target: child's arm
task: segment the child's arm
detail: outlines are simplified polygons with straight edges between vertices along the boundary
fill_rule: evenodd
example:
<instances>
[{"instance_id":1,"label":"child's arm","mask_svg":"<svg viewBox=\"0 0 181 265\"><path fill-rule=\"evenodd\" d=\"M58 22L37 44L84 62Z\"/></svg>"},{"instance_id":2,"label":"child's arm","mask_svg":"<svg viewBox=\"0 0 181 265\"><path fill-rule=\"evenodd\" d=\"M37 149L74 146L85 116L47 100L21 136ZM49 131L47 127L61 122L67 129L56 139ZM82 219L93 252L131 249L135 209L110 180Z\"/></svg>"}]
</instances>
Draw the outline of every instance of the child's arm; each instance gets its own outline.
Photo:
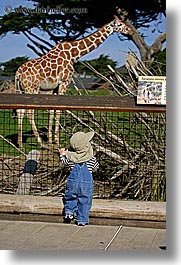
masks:
<instances>
[{"instance_id":1,"label":"child's arm","mask_svg":"<svg viewBox=\"0 0 181 265\"><path fill-rule=\"evenodd\" d=\"M69 165L69 162L66 156L66 152L65 148L62 148L58 149L58 150L60 154L60 159L63 164Z\"/></svg>"},{"instance_id":2,"label":"child's arm","mask_svg":"<svg viewBox=\"0 0 181 265\"><path fill-rule=\"evenodd\" d=\"M93 157L93 160L92 171L95 172L98 170L99 166L99 164L96 158L97 157Z\"/></svg>"},{"instance_id":3,"label":"child's arm","mask_svg":"<svg viewBox=\"0 0 181 265\"><path fill-rule=\"evenodd\" d=\"M58 150L61 156L62 155L66 155L67 150L66 152L65 148L59 148Z\"/></svg>"},{"instance_id":4,"label":"child's arm","mask_svg":"<svg viewBox=\"0 0 181 265\"><path fill-rule=\"evenodd\" d=\"M65 148L62 148L58 149L58 150L60 154L60 159L62 163L63 164L67 165L72 169L74 165L74 163L68 160L66 156L68 150L65 150Z\"/></svg>"},{"instance_id":5,"label":"child's arm","mask_svg":"<svg viewBox=\"0 0 181 265\"><path fill-rule=\"evenodd\" d=\"M99 164L96 160L94 167L93 172L94 170L94 172L98 170L99 166Z\"/></svg>"}]
</instances>

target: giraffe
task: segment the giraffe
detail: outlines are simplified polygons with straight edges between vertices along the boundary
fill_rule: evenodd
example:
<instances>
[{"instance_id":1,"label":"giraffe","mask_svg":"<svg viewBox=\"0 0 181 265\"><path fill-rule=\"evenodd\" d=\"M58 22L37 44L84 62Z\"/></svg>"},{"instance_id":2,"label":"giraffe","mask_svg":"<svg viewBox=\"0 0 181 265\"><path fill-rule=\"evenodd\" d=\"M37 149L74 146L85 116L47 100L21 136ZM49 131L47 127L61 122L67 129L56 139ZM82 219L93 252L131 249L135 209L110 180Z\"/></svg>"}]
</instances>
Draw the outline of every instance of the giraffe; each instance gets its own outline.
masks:
<instances>
[{"instance_id":1,"label":"giraffe","mask_svg":"<svg viewBox=\"0 0 181 265\"><path fill-rule=\"evenodd\" d=\"M50 94L54 93L55 89L58 88L57 95L62 95L66 93L67 88L71 81L72 76L74 72L74 64L79 58L95 49L100 45L114 32L118 32L129 35L133 35L133 31L122 21L115 15L114 18L111 22L106 24L95 32L79 40L67 41L62 42L53 47L50 51L41 57L26 62L18 68L15 77L15 81L16 93L35 94L45 93ZM18 145L21 150L23 148L22 141L22 123L24 115L26 115L32 127L33 132L39 145L44 146L38 132L34 119L34 110L17 109L18 123ZM55 143L59 146L59 129L60 111L56 111L55 132ZM52 129L54 112L51 110L49 119L48 140L51 145L52 142Z\"/></svg>"}]
</instances>

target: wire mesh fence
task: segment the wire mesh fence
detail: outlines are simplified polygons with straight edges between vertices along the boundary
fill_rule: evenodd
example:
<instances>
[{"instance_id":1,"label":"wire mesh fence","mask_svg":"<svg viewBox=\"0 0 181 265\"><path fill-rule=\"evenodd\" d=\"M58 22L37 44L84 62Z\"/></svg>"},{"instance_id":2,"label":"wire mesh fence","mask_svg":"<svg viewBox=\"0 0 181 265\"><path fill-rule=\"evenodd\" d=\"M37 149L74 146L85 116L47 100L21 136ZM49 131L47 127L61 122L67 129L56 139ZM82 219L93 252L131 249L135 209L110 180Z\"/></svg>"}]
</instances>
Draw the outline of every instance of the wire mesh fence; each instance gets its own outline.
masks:
<instances>
[{"instance_id":1,"label":"wire mesh fence","mask_svg":"<svg viewBox=\"0 0 181 265\"><path fill-rule=\"evenodd\" d=\"M22 136L23 144L23 150L20 150L17 144L18 134L18 125L16 113L11 109L0 109L0 193L9 194L17 194L17 192L27 159L27 154L33 150L38 150L40 155L35 172L31 179L25 178L24 181L28 181L30 185L28 193L32 195L53 196L63 196L67 177L69 173L69 169L61 164L58 151L58 147L70 148L69 140L72 134L78 131L82 131L86 132L93 129L95 133L92 143L95 155L100 165L99 169L94 175L94 198L114 198L134 200L141 200L166 201L166 174L165 163L166 141L166 117L165 113L127 112L109 111L75 110L71 109L61 110L59 129L60 146L57 146L54 142L50 144L48 141L49 110L35 110L35 122L40 136L44 144L44 149L38 145L31 127L27 118L23 119L23 132ZM54 132L56 120L54 116L54 123L52 129L53 137L55 137Z\"/></svg>"}]
</instances>

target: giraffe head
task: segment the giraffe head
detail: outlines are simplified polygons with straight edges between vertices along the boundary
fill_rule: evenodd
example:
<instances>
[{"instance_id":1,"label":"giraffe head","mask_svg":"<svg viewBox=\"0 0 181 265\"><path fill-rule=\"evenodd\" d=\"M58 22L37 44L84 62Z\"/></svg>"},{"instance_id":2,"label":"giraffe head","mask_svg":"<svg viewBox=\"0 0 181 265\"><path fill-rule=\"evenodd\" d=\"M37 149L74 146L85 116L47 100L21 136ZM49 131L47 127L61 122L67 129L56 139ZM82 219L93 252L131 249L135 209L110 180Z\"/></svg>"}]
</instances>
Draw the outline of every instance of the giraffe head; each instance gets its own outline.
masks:
<instances>
[{"instance_id":1,"label":"giraffe head","mask_svg":"<svg viewBox=\"0 0 181 265\"><path fill-rule=\"evenodd\" d=\"M116 18L112 21L111 26L113 27L113 31L115 32L119 32L123 34L127 34L132 35L134 34L133 30L127 25L126 24L125 22L121 20L116 16L113 17Z\"/></svg>"}]
</instances>

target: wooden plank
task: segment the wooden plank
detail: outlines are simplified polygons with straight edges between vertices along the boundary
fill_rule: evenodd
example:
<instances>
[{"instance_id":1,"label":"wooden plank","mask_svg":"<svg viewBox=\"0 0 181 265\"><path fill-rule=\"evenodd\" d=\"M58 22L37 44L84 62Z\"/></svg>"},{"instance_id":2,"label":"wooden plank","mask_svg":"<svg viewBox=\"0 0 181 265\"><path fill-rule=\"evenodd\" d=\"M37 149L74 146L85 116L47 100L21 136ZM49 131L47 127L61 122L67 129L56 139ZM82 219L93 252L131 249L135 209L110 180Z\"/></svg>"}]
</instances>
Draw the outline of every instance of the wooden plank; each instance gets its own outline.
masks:
<instances>
[{"instance_id":1,"label":"wooden plank","mask_svg":"<svg viewBox=\"0 0 181 265\"><path fill-rule=\"evenodd\" d=\"M131 112L157 112L166 113L166 106L150 105L136 105L136 99L132 97L107 96L83 96L61 95L47 95L43 94L43 95L37 94L39 95L19 94L1 94L0 99L0 109L16 109L20 108L27 109L44 109L67 110L85 110L104 111L108 111Z\"/></svg>"},{"instance_id":2,"label":"wooden plank","mask_svg":"<svg viewBox=\"0 0 181 265\"><path fill-rule=\"evenodd\" d=\"M132 201L108 200L94 199L92 208L90 212L90 217L95 218L120 219L118 220L136 220L153 221L166 222L166 202L152 202ZM62 198L56 197L52 197L48 196L46 197L42 196L20 195L6 195L0 194L0 213L27 213L57 215L61 215L63 208Z\"/></svg>"}]
</instances>

